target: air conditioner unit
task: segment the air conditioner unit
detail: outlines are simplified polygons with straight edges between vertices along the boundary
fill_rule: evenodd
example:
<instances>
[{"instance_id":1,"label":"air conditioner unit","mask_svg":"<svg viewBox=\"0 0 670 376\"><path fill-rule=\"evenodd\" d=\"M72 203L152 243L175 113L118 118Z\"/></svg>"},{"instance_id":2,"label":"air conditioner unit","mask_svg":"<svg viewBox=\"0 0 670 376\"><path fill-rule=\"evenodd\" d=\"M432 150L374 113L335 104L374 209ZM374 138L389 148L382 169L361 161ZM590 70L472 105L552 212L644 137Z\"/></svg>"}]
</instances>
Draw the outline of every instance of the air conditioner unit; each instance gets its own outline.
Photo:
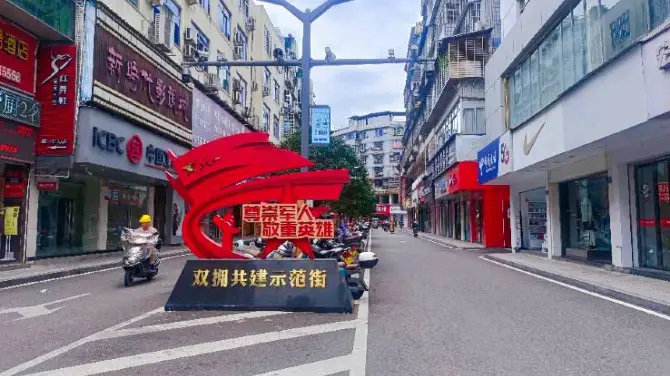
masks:
<instances>
[{"instance_id":1,"label":"air conditioner unit","mask_svg":"<svg viewBox=\"0 0 670 376\"><path fill-rule=\"evenodd\" d=\"M187 27L184 32L184 41L188 44L195 44L195 40L196 36L195 37L195 32L191 27Z\"/></svg>"},{"instance_id":2,"label":"air conditioner unit","mask_svg":"<svg viewBox=\"0 0 670 376\"><path fill-rule=\"evenodd\" d=\"M290 93L285 93L284 100L285 103L290 103L292 98Z\"/></svg>"},{"instance_id":3,"label":"air conditioner unit","mask_svg":"<svg viewBox=\"0 0 670 376\"><path fill-rule=\"evenodd\" d=\"M239 79L238 78L234 78L236 79L233 79L233 90L236 91L240 91L241 89L241 83Z\"/></svg>"},{"instance_id":4,"label":"air conditioner unit","mask_svg":"<svg viewBox=\"0 0 670 376\"><path fill-rule=\"evenodd\" d=\"M266 86L264 86L262 91L263 97L266 97L270 95L270 88Z\"/></svg>"},{"instance_id":5,"label":"air conditioner unit","mask_svg":"<svg viewBox=\"0 0 670 376\"><path fill-rule=\"evenodd\" d=\"M155 13L153 18L153 22L152 27L149 28L149 38L152 43L157 47L163 51L167 52L171 51L172 45L172 38L170 38L170 30L167 20L167 15L164 13Z\"/></svg>"},{"instance_id":6,"label":"air conditioner unit","mask_svg":"<svg viewBox=\"0 0 670 376\"><path fill-rule=\"evenodd\" d=\"M163 0L148 0L147 2L153 7L158 7L163 5Z\"/></svg>"},{"instance_id":7,"label":"air conditioner unit","mask_svg":"<svg viewBox=\"0 0 670 376\"><path fill-rule=\"evenodd\" d=\"M195 60L196 56L196 49L194 45L192 44L185 44L184 47L183 51L184 59L187 60L191 61Z\"/></svg>"},{"instance_id":8,"label":"air conditioner unit","mask_svg":"<svg viewBox=\"0 0 670 376\"><path fill-rule=\"evenodd\" d=\"M218 75L214 73L206 73L205 76L205 80L204 84L208 89L213 91L217 91L221 89L221 84Z\"/></svg>"},{"instance_id":9,"label":"air conditioner unit","mask_svg":"<svg viewBox=\"0 0 670 376\"><path fill-rule=\"evenodd\" d=\"M253 32L255 29L255 19L252 17L247 17L245 20L245 28L247 32Z\"/></svg>"},{"instance_id":10,"label":"air conditioner unit","mask_svg":"<svg viewBox=\"0 0 670 376\"><path fill-rule=\"evenodd\" d=\"M258 84L255 80L254 82L253 80L251 88L252 92L254 92L258 91Z\"/></svg>"},{"instance_id":11,"label":"air conditioner unit","mask_svg":"<svg viewBox=\"0 0 670 376\"><path fill-rule=\"evenodd\" d=\"M225 56L222 52L218 52L217 55L217 61L221 62L228 61Z\"/></svg>"},{"instance_id":12,"label":"air conditioner unit","mask_svg":"<svg viewBox=\"0 0 670 376\"><path fill-rule=\"evenodd\" d=\"M199 0L186 0L187 5L191 6L193 5L197 5L199 4Z\"/></svg>"}]
</instances>

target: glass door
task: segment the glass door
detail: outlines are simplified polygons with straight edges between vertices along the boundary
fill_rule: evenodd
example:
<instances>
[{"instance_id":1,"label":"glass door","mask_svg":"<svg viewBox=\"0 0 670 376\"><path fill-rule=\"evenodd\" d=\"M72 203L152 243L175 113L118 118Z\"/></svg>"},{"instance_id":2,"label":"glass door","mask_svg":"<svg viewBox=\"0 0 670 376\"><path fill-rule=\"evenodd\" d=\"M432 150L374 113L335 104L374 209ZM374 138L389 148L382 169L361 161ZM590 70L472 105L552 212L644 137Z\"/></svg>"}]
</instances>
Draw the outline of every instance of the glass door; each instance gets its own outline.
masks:
<instances>
[{"instance_id":1,"label":"glass door","mask_svg":"<svg viewBox=\"0 0 670 376\"><path fill-rule=\"evenodd\" d=\"M638 232L639 262L641 267L670 270L670 192L668 186L670 176L669 172L668 161L664 160L636 168L636 191L638 214Z\"/></svg>"}]
</instances>

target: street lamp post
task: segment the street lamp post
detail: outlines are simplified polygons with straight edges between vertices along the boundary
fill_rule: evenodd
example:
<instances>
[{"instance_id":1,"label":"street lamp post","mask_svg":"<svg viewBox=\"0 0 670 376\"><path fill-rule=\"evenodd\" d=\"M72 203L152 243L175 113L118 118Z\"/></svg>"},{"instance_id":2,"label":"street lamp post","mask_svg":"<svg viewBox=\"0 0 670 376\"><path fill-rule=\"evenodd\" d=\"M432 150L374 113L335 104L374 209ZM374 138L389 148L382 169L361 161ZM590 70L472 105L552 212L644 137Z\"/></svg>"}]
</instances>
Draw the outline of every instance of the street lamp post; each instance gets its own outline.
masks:
<instances>
[{"instance_id":1,"label":"street lamp post","mask_svg":"<svg viewBox=\"0 0 670 376\"><path fill-rule=\"evenodd\" d=\"M286 0L258 0L265 3L283 6L303 24L302 49L302 57L298 60L284 60L279 58L268 61L216 61L212 62L206 61L184 62L182 75L185 80L190 78L189 67L228 66L277 66L292 67L298 66L302 68L301 111L301 155L308 159L309 141L309 135L311 116L310 110L311 106L311 88L310 84L311 68L315 66L375 65L386 64L404 64L410 62L430 62L430 59L396 59L390 49L388 59L348 59L334 60L327 57L326 60L311 60L311 24L333 6L354 0L327 0L313 10L308 9L301 11ZM308 170L303 167L303 171Z\"/></svg>"}]
</instances>

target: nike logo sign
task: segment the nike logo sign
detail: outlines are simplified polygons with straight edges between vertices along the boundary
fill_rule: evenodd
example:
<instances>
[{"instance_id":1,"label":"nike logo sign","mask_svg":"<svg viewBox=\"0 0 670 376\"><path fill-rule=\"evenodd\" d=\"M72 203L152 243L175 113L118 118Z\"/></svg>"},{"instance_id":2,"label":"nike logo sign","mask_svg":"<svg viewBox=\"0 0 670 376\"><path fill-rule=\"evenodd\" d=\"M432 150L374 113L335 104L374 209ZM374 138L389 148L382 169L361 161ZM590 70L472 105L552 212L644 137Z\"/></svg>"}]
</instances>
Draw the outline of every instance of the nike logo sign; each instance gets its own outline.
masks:
<instances>
[{"instance_id":1,"label":"nike logo sign","mask_svg":"<svg viewBox=\"0 0 670 376\"><path fill-rule=\"evenodd\" d=\"M536 141L546 122L544 122L535 133L531 139L529 143L528 139L527 134L524 136L523 151L525 155L529 155L530 152Z\"/></svg>"}]
</instances>

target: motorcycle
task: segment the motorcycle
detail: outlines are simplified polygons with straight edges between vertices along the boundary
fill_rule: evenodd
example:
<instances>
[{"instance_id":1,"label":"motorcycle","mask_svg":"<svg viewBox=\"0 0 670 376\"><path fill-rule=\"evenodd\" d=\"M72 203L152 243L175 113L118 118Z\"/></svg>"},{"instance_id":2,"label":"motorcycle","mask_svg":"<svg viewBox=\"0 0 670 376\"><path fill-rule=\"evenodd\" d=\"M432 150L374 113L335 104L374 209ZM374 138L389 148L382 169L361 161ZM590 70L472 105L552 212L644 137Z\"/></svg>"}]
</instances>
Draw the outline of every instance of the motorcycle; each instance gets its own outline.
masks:
<instances>
[{"instance_id":1,"label":"motorcycle","mask_svg":"<svg viewBox=\"0 0 670 376\"><path fill-rule=\"evenodd\" d=\"M233 244L233 251L244 256L249 259L258 257L257 256L261 253L265 246L265 240L259 237L254 239L240 239L236 240Z\"/></svg>"},{"instance_id":2,"label":"motorcycle","mask_svg":"<svg viewBox=\"0 0 670 376\"><path fill-rule=\"evenodd\" d=\"M122 261L122 267L124 271L124 284L127 288L132 285L135 278L145 278L149 281L153 279L158 273L160 261L160 250L162 243L158 232L149 232L137 229L123 228L121 234L121 245L124 251L124 255ZM157 252L157 257L155 266L151 269L150 260L150 247L156 248Z\"/></svg>"},{"instance_id":3,"label":"motorcycle","mask_svg":"<svg viewBox=\"0 0 670 376\"><path fill-rule=\"evenodd\" d=\"M413 231L413 236L416 238L418 238L418 228L414 228Z\"/></svg>"}]
</instances>

